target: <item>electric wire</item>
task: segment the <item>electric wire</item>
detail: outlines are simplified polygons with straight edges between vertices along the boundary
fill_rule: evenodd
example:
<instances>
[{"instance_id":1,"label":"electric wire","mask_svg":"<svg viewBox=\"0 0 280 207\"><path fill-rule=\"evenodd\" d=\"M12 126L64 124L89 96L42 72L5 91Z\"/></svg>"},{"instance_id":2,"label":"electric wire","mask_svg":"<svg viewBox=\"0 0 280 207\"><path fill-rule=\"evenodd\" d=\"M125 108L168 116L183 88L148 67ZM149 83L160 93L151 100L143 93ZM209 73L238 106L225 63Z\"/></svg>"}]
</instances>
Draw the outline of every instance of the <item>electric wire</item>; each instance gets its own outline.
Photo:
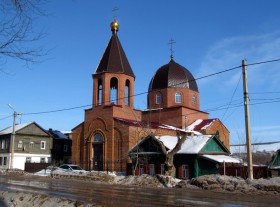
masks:
<instances>
[{"instance_id":1,"label":"electric wire","mask_svg":"<svg viewBox=\"0 0 280 207\"><path fill-rule=\"evenodd\" d=\"M280 61L280 57L279 59L270 60L258 62L247 64L246 65L246 66L250 66L264 64L269 63L276 62Z\"/></svg>"},{"instance_id":2,"label":"electric wire","mask_svg":"<svg viewBox=\"0 0 280 207\"><path fill-rule=\"evenodd\" d=\"M86 105L80 106L67 108L61 109L53 110L38 112L32 112L22 114L24 115L34 115L41 114L52 113L66 111L76 109L83 108L91 106L97 106L93 104L88 104ZM201 77L194 79L196 78L189 80L185 81L175 84L171 85L173 86L176 86L181 84L190 82L203 79L206 78L223 73L238 69L239 68L243 67L242 66L239 66L235 67L221 71L207 75ZM103 104L110 103L114 102L118 100L125 99L130 97L134 97L147 94L149 93L149 91L147 92L143 92L136 94L135 94L132 96L123 97L116 99L104 102L101 103Z\"/></svg>"},{"instance_id":3,"label":"electric wire","mask_svg":"<svg viewBox=\"0 0 280 207\"><path fill-rule=\"evenodd\" d=\"M223 115L221 119L223 122L223 119L225 116L228 110L230 105L232 102L232 100L236 92L240 82L242 75L241 73L240 76L234 91L232 95L228 106Z\"/></svg>"},{"instance_id":4,"label":"electric wire","mask_svg":"<svg viewBox=\"0 0 280 207\"><path fill-rule=\"evenodd\" d=\"M97 105L92 104L88 104L86 105L73 107L60 109L46 111L36 112L32 112L22 114L24 115L36 115L41 114L54 113L59 112L72 110L91 106L93 107ZM229 72L243 67L240 65L235 67L223 70L210 74L189 80L184 81L173 85L174 86L189 82L195 81L211 77L217 75L227 72ZM280 61L280 59L273 59L275 60L270 60L266 61L251 63L252 64L248 64L245 66L250 66L264 64ZM133 96L126 96L128 97L124 97L109 101L105 102L101 102L104 103L102 104L110 102L109 103L122 99L125 99ZM132 97L143 95L149 93L149 90L148 92L144 92L132 95L134 96Z\"/></svg>"},{"instance_id":5,"label":"electric wire","mask_svg":"<svg viewBox=\"0 0 280 207\"><path fill-rule=\"evenodd\" d=\"M280 92L250 92L250 94L276 94L280 93Z\"/></svg>"},{"instance_id":6,"label":"electric wire","mask_svg":"<svg viewBox=\"0 0 280 207\"><path fill-rule=\"evenodd\" d=\"M10 115L5 117L4 117L0 119L0 121L11 117L14 115Z\"/></svg>"}]
</instances>

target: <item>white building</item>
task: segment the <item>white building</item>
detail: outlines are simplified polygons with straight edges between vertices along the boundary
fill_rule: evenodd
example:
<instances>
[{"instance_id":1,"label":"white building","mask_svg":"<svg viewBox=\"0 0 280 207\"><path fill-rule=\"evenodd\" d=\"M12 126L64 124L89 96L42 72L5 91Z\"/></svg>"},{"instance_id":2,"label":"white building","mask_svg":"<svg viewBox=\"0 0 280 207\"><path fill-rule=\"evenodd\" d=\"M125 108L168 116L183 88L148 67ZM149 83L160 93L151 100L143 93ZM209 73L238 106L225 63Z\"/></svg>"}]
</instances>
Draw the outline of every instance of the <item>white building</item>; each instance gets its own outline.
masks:
<instances>
[{"instance_id":1,"label":"white building","mask_svg":"<svg viewBox=\"0 0 280 207\"><path fill-rule=\"evenodd\" d=\"M13 159L12 157L11 142L13 127L9 127L4 129L0 131L0 169L9 169L11 168L24 170L26 161L27 162L37 163L42 162L51 162L52 137L40 126L35 122L25 124L20 124L15 126L15 134L13 150Z\"/></svg>"}]
</instances>

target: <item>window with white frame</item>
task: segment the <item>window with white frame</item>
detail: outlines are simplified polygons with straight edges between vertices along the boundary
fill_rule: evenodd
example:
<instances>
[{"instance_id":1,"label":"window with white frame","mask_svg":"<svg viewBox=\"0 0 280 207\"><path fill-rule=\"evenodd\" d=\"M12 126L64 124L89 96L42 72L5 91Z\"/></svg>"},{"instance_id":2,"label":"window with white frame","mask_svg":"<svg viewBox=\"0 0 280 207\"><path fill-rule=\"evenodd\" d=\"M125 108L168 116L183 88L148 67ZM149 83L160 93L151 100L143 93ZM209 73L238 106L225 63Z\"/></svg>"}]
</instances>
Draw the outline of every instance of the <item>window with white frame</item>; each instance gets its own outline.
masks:
<instances>
[{"instance_id":1,"label":"window with white frame","mask_svg":"<svg viewBox=\"0 0 280 207\"><path fill-rule=\"evenodd\" d=\"M176 92L175 95L175 103L182 103L182 94L180 92Z\"/></svg>"},{"instance_id":2,"label":"window with white frame","mask_svg":"<svg viewBox=\"0 0 280 207\"><path fill-rule=\"evenodd\" d=\"M153 176L154 174L155 176L155 169L154 164L149 164L149 174Z\"/></svg>"},{"instance_id":3,"label":"window with white frame","mask_svg":"<svg viewBox=\"0 0 280 207\"><path fill-rule=\"evenodd\" d=\"M184 165L186 164L182 165L182 178L189 178L188 169L188 165Z\"/></svg>"},{"instance_id":4,"label":"window with white frame","mask_svg":"<svg viewBox=\"0 0 280 207\"><path fill-rule=\"evenodd\" d=\"M162 97L161 93L157 93L156 96L156 104L161 104L162 102Z\"/></svg>"},{"instance_id":5,"label":"window with white frame","mask_svg":"<svg viewBox=\"0 0 280 207\"><path fill-rule=\"evenodd\" d=\"M31 157L26 157L26 163L31 163Z\"/></svg>"},{"instance_id":6,"label":"window with white frame","mask_svg":"<svg viewBox=\"0 0 280 207\"><path fill-rule=\"evenodd\" d=\"M46 141L41 141L40 145L40 149L46 149Z\"/></svg>"},{"instance_id":7,"label":"window with white frame","mask_svg":"<svg viewBox=\"0 0 280 207\"><path fill-rule=\"evenodd\" d=\"M0 157L0 166L4 165L3 164L3 157Z\"/></svg>"},{"instance_id":8,"label":"window with white frame","mask_svg":"<svg viewBox=\"0 0 280 207\"><path fill-rule=\"evenodd\" d=\"M23 141L19 140L21 141L18 141L18 148L21 149L22 149L23 145Z\"/></svg>"},{"instance_id":9,"label":"window with white frame","mask_svg":"<svg viewBox=\"0 0 280 207\"><path fill-rule=\"evenodd\" d=\"M67 152L68 150L68 145L65 144L64 147L64 152Z\"/></svg>"},{"instance_id":10,"label":"window with white frame","mask_svg":"<svg viewBox=\"0 0 280 207\"><path fill-rule=\"evenodd\" d=\"M42 158L40 158L40 163L45 163L46 161L44 157Z\"/></svg>"},{"instance_id":11,"label":"window with white frame","mask_svg":"<svg viewBox=\"0 0 280 207\"><path fill-rule=\"evenodd\" d=\"M4 157L4 160L3 165L7 165L7 157Z\"/></svg>"},{"instance_id":12,"label":"window with white frame","mask_svg":"<svg viewBox=\"0 0 280 207\"><path fill-rule=\"evenodd\" d=\"M4 139L3 138L1 145L1 149L5 149L6 143L5 145L6 140Z\"/></svg>"}]
</instances>

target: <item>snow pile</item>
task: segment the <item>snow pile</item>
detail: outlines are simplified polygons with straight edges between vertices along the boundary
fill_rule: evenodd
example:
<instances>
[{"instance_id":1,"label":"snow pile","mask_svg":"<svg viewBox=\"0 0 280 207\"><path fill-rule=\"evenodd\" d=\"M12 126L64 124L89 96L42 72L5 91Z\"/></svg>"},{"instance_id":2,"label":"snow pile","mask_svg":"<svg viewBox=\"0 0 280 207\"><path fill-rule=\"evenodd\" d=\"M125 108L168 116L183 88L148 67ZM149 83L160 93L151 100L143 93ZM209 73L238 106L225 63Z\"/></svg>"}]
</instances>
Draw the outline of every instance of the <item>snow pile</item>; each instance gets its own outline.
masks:
<instances>
[{"instance_id":1,"label":"snow pile","mask_svg":"<svg viewBox=\"0 0 280 207\"><path fill-rule=\"evenodd\" d=\"M18 207L22 206L27 207L48 207L52 206L61 207L78 207L76 206L83 207L93 207L98 205L92 204L85 204L79 201L72 201L68 199L59 198L55 197L38 194L27 193L15 192L10 192L0 191L0 206L9 206Z\"/></svg>"},{"instance_id":2,"label":"snow pile","mask_svg":"<svg viewBox=\"0 0 280 207\"><path fill-rule=\"evenodd\" d=\"M280 193L280 177L273 177L275 178L265 179L261 179L263 178L256 180L248 181L248 183L255 187L257 189L263 191L278 193Z\"/></svg>"},{"instance_id":3,"label":"snow pile","mask_svg":"<svg viewBox=\"0 0 280 207\"><path fill-rule=\"evenodd\" d=\"M171 188L176 186L181 180L179 179L174 178L170 176L159 175L153 176L145 174L140 175L142 176L131 176L133 175L127 176L116 176L112 182L111 183L123 185L132 185L144 187L158 187L162 188L165 187L169 187Z\"/></svg>"},{"instance_id":4,"label":"snow pile","mask_svg":"<svg viewBox=\"0 0 280 207\"><path fill-rule=\"evenodd\" d=\"M112 181L116 175L113 173L108 174L105 172L92 171L90 172L67 172L60 170L54 170L50 175L51 178L60 179L64 178L68 179L79 180L93 181L98 182L108 183L112 182Z\"/></svg>"},{"instance_id":5,"label":"snow pile","mask_svg":"<svg viewBox=\"0 0 280 207\"><path fill-rule=\"evenodd\" d=\"M249 179L245 180L241 178L237 177L226 176L218 175L204 175L206 176L201 176L197 178L193 178L190 183L194 185L203 189L209 190L222 191L238 192L247 193L270 193L275 194L280 193L280 178L262 179L249 180Z\"/></svg>"},{"instance_id":6,"label":"snow pile","mask_svg":"<svg viewBox=\"0 0 280 207\"><path fill-rule=\"evenodd\" d=\"M170 176L158 175L156 175L156 177L159 181L162 185L163 184L164 187L173 187L177 186L177 185L181 180Z\"/></svg>"},{"instance_id":7,"label":"snow pile","mask_svg":"<svg viewBox=\"0 0 280 207\"><path fill-rule=\"evenodd\" d=\"M162 183L158 180L156 176L152 176L145 174L140 175L142 176L119 176L112 181L112 183L116 184L127 185L131 185L145 187L164 187Z\"/></svg>"},{"instance_id":8,"label":"snow pile","mask_svg":"<svg viewBox=\"0 0 280 207\"><path fill-rule=\"evenodd\" d=\"M29 173L19 169L7 169L5 170L0 170L0 174L5 175L9 174L10 175L21 175L27 176L31 175L29 176L33 175Z\"/></svg>"}]
</instances>

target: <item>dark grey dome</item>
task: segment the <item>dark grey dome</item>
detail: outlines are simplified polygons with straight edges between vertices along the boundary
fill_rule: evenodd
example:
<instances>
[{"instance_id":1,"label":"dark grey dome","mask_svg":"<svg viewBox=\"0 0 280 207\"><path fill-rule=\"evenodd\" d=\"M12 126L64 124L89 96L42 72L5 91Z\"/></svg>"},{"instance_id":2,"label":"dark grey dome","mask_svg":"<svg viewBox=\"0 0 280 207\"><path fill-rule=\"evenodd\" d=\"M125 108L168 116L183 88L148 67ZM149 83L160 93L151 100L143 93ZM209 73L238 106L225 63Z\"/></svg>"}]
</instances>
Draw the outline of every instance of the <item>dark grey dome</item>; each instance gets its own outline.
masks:
<instances>
[{"instance_id":1,"label":"dark grey dome","mask_svg":"<svg viewBox=\"0 0 280 207\"><path fill-rule=\"evenodd\" d=\"M158 69L153 77L150 82L149 87L149 92L156 89L171 88L187 88L198 92L198 88L195 80L192 74L185 68L171 59L169 63L165 65L164 65Z\"/></svg>"}]
</instances>

